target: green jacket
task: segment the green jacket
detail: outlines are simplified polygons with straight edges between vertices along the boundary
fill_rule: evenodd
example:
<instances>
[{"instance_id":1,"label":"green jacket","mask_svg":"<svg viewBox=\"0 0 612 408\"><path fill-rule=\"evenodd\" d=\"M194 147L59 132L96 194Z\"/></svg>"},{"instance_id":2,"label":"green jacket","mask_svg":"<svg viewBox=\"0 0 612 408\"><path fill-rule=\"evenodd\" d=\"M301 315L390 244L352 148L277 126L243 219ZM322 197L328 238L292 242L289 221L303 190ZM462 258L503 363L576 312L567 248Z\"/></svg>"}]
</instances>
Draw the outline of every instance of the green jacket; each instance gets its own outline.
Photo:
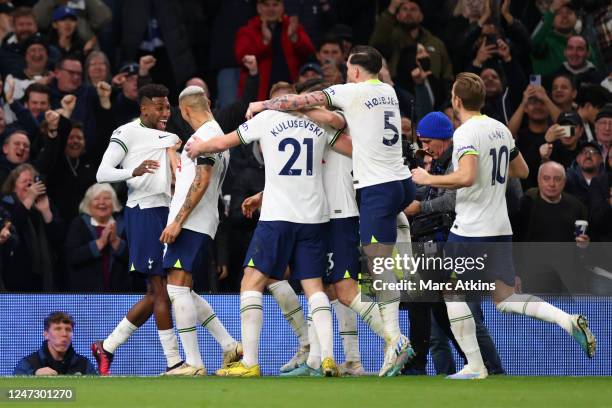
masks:
<instances>
[{"instance_id":1,"label":"green jacket","mask_svg":"<svg viewBox=\"0 0 612 408\"><path fill-rule=\"evenodd\" d=\"M420 42L427 50L431 59L431 69L433 76L449 81L453 81L453 71L452 64L444 44L440 39L424 28L420 28L418 37L414 41L408 31L398 23L394 15L385 10L379 17L376 23L370 42L371 45L380 50L383 54L387 54L390 73L394 77L398 74L410 75L410 73L396 73L397 66L401 50L408 45L415 45Z\"/></svg>"},{"instance_id":2,"label":"green jacket","mask_svg":"<svg viewBox=\"0 0 612 408\"><path fill-rule=\"evenodd\" d=\"M554 14L548 11L543 14L542 24L534 33L532 37L532 61L534 73L542 75L549 75L557 71L565 59L564 52L568 37L554 31L553 26Z\"/></svg>"}]
</instances>

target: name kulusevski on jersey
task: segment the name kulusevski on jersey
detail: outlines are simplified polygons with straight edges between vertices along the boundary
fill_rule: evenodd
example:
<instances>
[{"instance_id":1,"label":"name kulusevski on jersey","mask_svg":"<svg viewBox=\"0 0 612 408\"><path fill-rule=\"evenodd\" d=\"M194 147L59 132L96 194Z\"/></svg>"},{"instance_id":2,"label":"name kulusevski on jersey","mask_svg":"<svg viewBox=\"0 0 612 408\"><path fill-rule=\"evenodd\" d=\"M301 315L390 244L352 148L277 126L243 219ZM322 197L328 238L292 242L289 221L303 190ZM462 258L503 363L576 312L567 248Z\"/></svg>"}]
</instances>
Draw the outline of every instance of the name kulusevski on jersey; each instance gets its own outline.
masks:
<instances>
[{"instance_id":1,"label":"name kulusevski on jersey","mask_svg":"<svg viewBox=\"0 0 612 408\"><path fill-rule=\"evenodd\" d=\"M309 224L329 221L329 213L322 180L322 162L326 144L333 145L340 133L319 126L307 118L277 111L264 111L240 126L237 131L240 141L245 144L258 140L265 160L265 186L260 221L284 221Z\"/></svg>"}]
</instances>

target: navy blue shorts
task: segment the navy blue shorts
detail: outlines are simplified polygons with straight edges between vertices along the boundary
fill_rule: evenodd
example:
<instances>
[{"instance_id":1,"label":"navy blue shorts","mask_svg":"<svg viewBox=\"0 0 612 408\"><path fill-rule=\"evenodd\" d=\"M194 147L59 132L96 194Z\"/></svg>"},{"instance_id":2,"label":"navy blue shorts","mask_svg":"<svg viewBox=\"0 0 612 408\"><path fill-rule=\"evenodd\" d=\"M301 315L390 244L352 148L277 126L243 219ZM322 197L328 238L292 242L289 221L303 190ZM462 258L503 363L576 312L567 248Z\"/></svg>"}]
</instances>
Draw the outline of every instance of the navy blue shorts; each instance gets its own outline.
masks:
<instances>
[{"instance_id":1,"label":"navy blue shorts","mask_svg":"<svg viewBox=\"0 0 612 408\"><path fill-rule=\"evenodd\" d=\"M167 270L171 268L177 269L181 269L192 274L194 270L201 269L206 261L209 247L212 242L212 238L208 234L201 233L186 229L182 229L176 240L172 243L167 245L163 258L163 268Z\"/></svg>"},{"instance_id":2,"label":"navy blue shorts","mask_svg":"<svg viewBox=\"0 0 612 408\"><path fill-rule=\"evenodd\" d=\"M124 214L129 256L129 270L138 272L149 275L154 275L165 276L166 274L162 264L164 246L159 240L162 232L166 225L169 211L168 207L159 207L143 209L137 206L133 208L126 207Z\"/></svg>"},{"instance_id":3,"label":"navy blue shorts","mask_svg":"<svg viewBox=\"0 0 612 408\"><path fill-rule=\"evenodd\" d=\"M457 235L451 232L445 245L444 251L445 257L470 259L478 260L479 257L484 268L474 266L469 268L465 264L463 268L456 265L454 272L457 278L461 280L475 280L480 279L484 282L492 282L499 280L510 286L514 286L515 274L515 270L513 261L512 242L512 236L466 237Z\"/></svg>"},{"instance_id":4,"label":"navy blue shorts","mask_svg":"<svg viewBox=\"0 0 612 408\"><path fill-rule=\"evenodd\" d=\"M380 242L380 243L395 244L397 237L397 222L396 218L399 212L403 211L416 197L416 190L411 178L399 181L394 181L362 188L358 190L360 197L360 240L363 245Z\"/></svg>"},{"instance_id":5,"label":"navy blue shorts","mask_svg":"<svg viewBox=\"0 0 612 408\"><path fill-rule=\"evenodd\" d=\"M326 266L326 241L324 237L324 231L326 223L318 224L302 224L283 221L259 221L255 230L245 257L243 267L253 267L269 277L279 280L283 280L286 267L290 267L292 279L300 280L323 277Z\"/></svg>"},{"instance_id":6,"label":"navy blue shorts","mask_svg":"<svg viewBox=\"0 0 612 408\"><path fill-rule=\"evenodd\" d=\"M357 281L360 269L359 234L359 217L348 217L350 218L331 219L327 225L326 232L327 240L328 244L327 249L327 259L328 263L325 275L323 277L323 282L333 284L349 277Z\"/></svg>"}]
</instances>

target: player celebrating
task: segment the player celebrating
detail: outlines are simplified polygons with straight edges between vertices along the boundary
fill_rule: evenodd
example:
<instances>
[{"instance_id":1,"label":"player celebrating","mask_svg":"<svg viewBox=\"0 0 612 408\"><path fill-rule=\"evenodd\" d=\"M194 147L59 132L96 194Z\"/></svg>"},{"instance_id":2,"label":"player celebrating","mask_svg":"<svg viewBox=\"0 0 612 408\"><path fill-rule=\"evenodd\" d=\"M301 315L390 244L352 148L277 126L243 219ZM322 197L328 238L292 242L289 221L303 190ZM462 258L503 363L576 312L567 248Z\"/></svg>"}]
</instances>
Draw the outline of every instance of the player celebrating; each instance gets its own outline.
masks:
<instances>
[{"instance_id":1,"label":"player celebrating","mask_svg":"<svg viewBox=\"0 0 612 408\"><path fill-rule=\"evenodd\" d=\"M270 277L281 281L287 265L291 267L292 277L301 281L321 344L322 370L325 376L338 376L338 370L333 358L333 338L330 303L324 292L321 277L327 263L323 228L329 217L322 179L322 162L325 145L329 144L343 151L350 151L350 140L339 132L326 131L309 119L286 113L269 111L246 122L235 132L208 140L189 143L186 147L190 158L203 153L222 151L239 144L259 140L264 158L266 177L261 215L245 258L245 271L241 286L241 317L244 352L243 360L227 369L218 370L218 375L231 376L260 376L258 354L260 333L263 319L262 293Z\"/></svg>"},{"instance_id":2,"label":"player celebrating","mask_svg":"<svg viewBox=\"0 0 612 408\"><path fill-rule=\"evenodd\" d=\"M353 145L353 182L361 197L359 210L360 218L359 229L361 242L370 266L374 258L391 256L397 237L397 215L414 199L415 193L408 167L404 166L399 130L401 126L398 99L392 87L378 80L378 74L382 66L382 57L376 49L368 46L356 46L351 52L347 64L347 84L333 86L325 90L299 95L287 95L267 101L251 103L246 117L266 109L285 110L298 110L306 107L325 106L340 108L345 115ZM377 293L387 344L384 363L379 375L397 375L413 353L408 340L399 329L399 291L386 290ZM396 278L392 270L386 270L381 277L391 284Z\"/></svg>"},{"instance_id":3,"label":"player celebrating","mask_svg":"<svg viewBox=\"0 0 612 408\"><path fill-rule=\"evenodd\" d=\"M419 184L445 188L458 188L456 199L456 218L448 239L451 255L456 257L467 256L474 257L474 253L465 253L465 246L454 243L469 243L471 252L480 243L495 243L487 245L487 265L491 279L495 279L495 289L491 295L499 312L523 314L541 320L557 324L576 339L589 357L594 357L596 343L585 317L577 315L572 316L535 296L514 293L515 273L510 245L512 233L507 211L505 196L507 177L527 178L529 170L521 154L515 146L513 137L505 125L480 113L485 100L485 87L481 78L471 73L459 73L452 89L452 104L454 112L462 124L455 132L453 140L453 165L456 171L447 175L429 175L422 167L412 171L414 181ZM487 374L480 352L476 336L474 320L465 302L446 302L452 331L466 356L468 363L461 371L449 377L453 379L473 379L486 378Z\"/></svg>"},{"instance_id":4,"label":"player celebrating","mask_svg":"<svg viewBox=\"0 0 612 408\"><path fill-rule=\"evenodd\" d=\"M115 350L122 344L154 313L160 340L167 360L168 374L182 364L178 351L178 344L174 334L166 285L165 271L162 267L163 246L158 239L166 223L170 201L172 176L171 161L180 140L177 135L165 132L166 124L170 114L170 107L167 96L169 90L162 85L150 84L139 89L138 98L141 112L140 119L124 125L114 131L97 173L98 183L128 181L128 198L125 211L126 231L128 243L130 271L147 275L147 294L131 308L126 316L105 340L95 342L91 347L101 375L108 375Z\"/></svg>"},{"instance_id":5,"label":"player celebrating","mask_svg":"<svg viewBox=\"0 0 612 408\"><path fill-rule=\"evenodd\" d=\"M192 271L199 265L204 265L208 247L214 238L219 223L218 208L218 199L229 161L229 152L212 155L200 156L194 162L183 153L176 174L176 182L168 219L168 223L159 240L167 245L163 260L163 267L168 271L167 288L173 308L177 328L186 356L186 363L176 369L176 374L191 375L205 375L206 371L199 350L196 327L199 323L206 327L224 350L223 366L240 359L242 348L228 333L208 302L193 291ZM182 116L193 129L197 129L192 138L206 140L223 133L211 112L205 92L201 87L189 86L179 94L179 106Z\"/></svg>"}]
</instances>

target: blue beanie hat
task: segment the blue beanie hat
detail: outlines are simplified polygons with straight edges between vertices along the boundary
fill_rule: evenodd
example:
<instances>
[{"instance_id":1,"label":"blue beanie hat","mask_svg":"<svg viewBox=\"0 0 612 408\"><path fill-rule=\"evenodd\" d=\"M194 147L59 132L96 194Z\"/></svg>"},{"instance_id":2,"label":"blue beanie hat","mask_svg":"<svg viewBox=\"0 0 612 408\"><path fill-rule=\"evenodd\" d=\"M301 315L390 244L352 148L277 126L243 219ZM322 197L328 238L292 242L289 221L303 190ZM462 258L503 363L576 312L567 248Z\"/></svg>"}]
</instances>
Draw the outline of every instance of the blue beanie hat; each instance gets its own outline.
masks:
<instances>
[{"instance_id":1,"label":"blue beanie hat","mask_svg":"<svg viewBox=\"0 0 612 408\"><path fill-rule=\"evenodd\" d=\"M443 112L436 111L429 113L420 120L417 127L417 135L422 138L433 139L441 139L443 140L452 138L454 130L452 122L448 118Z\"/></svg>"}]
</instances>

